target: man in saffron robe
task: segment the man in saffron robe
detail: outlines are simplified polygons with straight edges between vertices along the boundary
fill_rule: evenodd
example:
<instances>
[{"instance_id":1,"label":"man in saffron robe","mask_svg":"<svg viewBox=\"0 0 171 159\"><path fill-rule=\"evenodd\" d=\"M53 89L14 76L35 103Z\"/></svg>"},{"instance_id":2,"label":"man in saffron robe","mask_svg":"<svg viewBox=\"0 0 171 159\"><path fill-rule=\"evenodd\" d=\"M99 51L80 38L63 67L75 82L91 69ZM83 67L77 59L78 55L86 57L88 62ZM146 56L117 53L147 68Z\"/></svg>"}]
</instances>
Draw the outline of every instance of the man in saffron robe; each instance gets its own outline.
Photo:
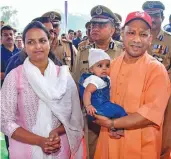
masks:
<instances>
[{"instance_id":1,"label":"man in saffron robe","mask_svg":"<svg viewBox=\"0 0 171 159\"><path fill-rule=\"evenodd\" d=\"M110 76L111 80L111 102L122 105L128 114L128 116L112 120L102 116L95 115L96 119L95 123L96 123L102 126L97 145L94 159L159 159L160 155L162 138L162 128L164 116L164 112L166 108L170 94L171 89L168 74L164 66L153 57L147 53L147 49L151 43L152 38L150 33L152 24L150 16L144 12L132 12L127 17L124 25L123 36L123 40L125 48L125 52L121 56L114 60L111 66ZM125 130L123 134L121 134L121 130Z\"/></svg>"}]
</instances>

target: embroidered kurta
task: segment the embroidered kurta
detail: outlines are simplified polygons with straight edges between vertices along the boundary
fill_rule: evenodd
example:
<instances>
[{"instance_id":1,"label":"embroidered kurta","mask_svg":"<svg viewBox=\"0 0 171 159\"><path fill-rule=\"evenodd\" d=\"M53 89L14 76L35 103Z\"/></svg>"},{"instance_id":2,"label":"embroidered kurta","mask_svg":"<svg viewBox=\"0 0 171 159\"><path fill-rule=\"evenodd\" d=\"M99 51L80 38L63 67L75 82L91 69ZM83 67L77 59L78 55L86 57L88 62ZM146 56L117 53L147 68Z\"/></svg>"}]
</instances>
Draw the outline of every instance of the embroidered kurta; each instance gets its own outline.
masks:
<instances>
[{"instance_id":1,"label":"embroidered kurta","mask_svg":"<svg viewBox=\"0 0 171 159\"><path fill-rule=\"evenodd\" d=\"M18 69L23 66L22 65L12 70L7 76L4 82L3 86L1 90L1 120L2 132L9 136L9 140L10 144L9 149L10 155L10 159L21 159L19 158L27 159L31 159L32 157L32 152L31 145L25 144L17 141L10 138L15 130L19 127L21 127L31 132L33 127L36 123L36 117L38 109L39 104L38 103L39 99L38 97L33 90L30 84L29 84L24 71L19 71L22 69ZM60 136L61 140L61 148L55 155L57 159L69 159L70 157L70 148L66 134ZM73 80L71 82L71 79L68 83L67 91L67 95L63 98L67 98L65 101L70 103L72 105L76 105L75 101L77 101L78 100L74 100L78 95L74 93L76 88L76 87ZM52 114L53 125L53 129L54 129L60 126L61 122L53 115ZM77 110L80 109L80 113L82 111L79 107ZM71 115L71 120L72 118L72 113Z\"/></svg>"},{"instance_id":2,"label":"embroidered kurta","mask_svg":"<svg viewBox=\"0 0 171 159\"><path fill-rule=\"evenodd\" d=\"M140 129L128 130L124 130L125 136L120 139L113 139L109 137L109 133L106 128L102 127L99 138L94 159L159 159L160 157L161 146L162 136L162 125L163 121L164 113L170 94L170 83L169 78L167 72L162 64L152 57L146 53L134 64L128 64L123 61L124 54L116 59L111 66L110 79L111 77L111 101L124 107L125 111L129 113L138 113L147 119L158 125L156 126L148 126Z\"/></svg>"}]
</instances>

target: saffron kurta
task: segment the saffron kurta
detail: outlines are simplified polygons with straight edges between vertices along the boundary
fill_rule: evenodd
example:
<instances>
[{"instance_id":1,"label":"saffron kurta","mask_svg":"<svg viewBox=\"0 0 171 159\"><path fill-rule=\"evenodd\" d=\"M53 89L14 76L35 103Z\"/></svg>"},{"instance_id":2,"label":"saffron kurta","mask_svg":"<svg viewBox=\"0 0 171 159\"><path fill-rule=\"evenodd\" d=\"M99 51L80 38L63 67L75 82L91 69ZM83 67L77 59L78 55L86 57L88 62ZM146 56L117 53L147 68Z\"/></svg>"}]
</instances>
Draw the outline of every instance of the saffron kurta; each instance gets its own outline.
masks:
<instances>
[{"instance_id":1,"label":"saffron kurta","mask_svg":"<svg viewBox=\"0 0 171 159\"><path fill-rule=\"evenodd\" d=\"M123 61L124 54L112 62L110 75L111 81L111 101L124 107L127 113L132 113L136 112L144 117L158 125L156 127L152 126L148 126L144 128L132 130L124 130L125 136L120 139L112 139L109 137L109 133L106 128L102 127L99 138L94 159L159 159L160 157L161 146L162 136L162 128L164 113L170 94L170 82L167 71L165 70L164 66L155 59L146 53L133 64L128 64Z\"/></svg>"}]
</instances>

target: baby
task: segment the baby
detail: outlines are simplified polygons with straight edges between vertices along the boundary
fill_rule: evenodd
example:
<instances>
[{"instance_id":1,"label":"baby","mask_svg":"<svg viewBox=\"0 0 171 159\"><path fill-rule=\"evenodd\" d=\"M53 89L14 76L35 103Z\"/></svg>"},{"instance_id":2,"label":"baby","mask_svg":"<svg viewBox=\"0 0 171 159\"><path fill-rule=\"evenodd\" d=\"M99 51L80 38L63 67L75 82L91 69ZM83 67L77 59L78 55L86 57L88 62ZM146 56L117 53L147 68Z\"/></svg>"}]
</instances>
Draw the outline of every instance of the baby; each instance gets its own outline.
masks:
<instances>
[{"instance_id":1,"label":"baby","mask_svg":"<svg viewBox=\"0 0 171 159\"><path fill-rule=\"evenodd\" d=\"M127 115L124 109L120 106L111 102L110 101L110 80L108 74L109 76L110 59L109 55L104 51L100 49L90 49L89 52L88 63L89 61L89 72L91 73L83 73L79 81L79 83L80 95L82 99L88 115L88 119L92 121L92 120L96 119L92 116L96 113L96 114L105 116L109 118L119 118Z\"/></svg>"}]
</instances>

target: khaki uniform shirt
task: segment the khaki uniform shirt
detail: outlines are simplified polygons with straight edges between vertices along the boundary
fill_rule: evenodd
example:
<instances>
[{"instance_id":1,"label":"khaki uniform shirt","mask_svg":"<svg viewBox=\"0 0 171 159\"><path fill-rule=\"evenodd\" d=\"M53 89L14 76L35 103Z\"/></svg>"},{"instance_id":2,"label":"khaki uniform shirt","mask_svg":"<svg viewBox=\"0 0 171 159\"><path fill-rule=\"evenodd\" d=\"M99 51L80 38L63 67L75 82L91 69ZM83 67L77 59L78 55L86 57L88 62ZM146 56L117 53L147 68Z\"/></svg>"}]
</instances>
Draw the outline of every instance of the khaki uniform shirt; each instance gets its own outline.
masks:
<instances>
[{"instance_id":1,"label":"khaki uniform shirt","mask_svg":"<svg viewBox=\"0 0 171 159\"><path fill-rule=\"evenodd\" d=\"M148 53L164 64L169 74L170 80L171 78L171 34L162 30L161 30L158 35L157 38L153 39L151 47L148 49Z\"/></svg>"},{"instance_id":2,"label":"khaki uniform shirt","mask_svg":"<svg viewBox=\"0 0 171 159\"><path fill-rule=\"evenodd\" d=\"M71 72L71 75L73 71L73 67L76 59L77 53L77 49L71 44L73 43L67 40L63 40L57 39L58 40L54 40L51 47L51 50L55 55L62 63L64 65L68 65Z\"/></svg>"},{"instance_id":3,"label":"khaki uniform shirt","mask_svg":"<svg viewBox=\"0 0 171 159\"><path fill-rule=\"evenodd\" d=\"M81 50L86 46L91 44L90 43L88 39L86 40L85 40L79 43L78 46L78 50L82 49Z\"/></svg>"},{"instance_id":4,"label":"khaki uniform shirt","mask_svg":"<svg viewBox=\"0 0 171 159\"><path fill-rule=\"evenodd\" d=\"M153 39L151 48L148 50L149 54L150 54L164 64L166 69L167 69L169 75L170 81L171 79L171 34L162 30L161 30L158 35L157 38ZM166 156L169 156L169 147L171 151L171 96L170 98L167 107L165 111L164 121L163 125L163 129L162 146L161 155L161 159L170 158Z\"/></svg>"},{"instance_id":5,"label":"khaki uniform shirt","mask_svg":"<svg viewBox=\"0 0 171 159\"><path fill-rule=\"evenodd\" d=\"M74 76L75 82L78 82L80 77L82 73L88 72L88 63L89 49L92 48L96 48L95 42L94 44L87 45L84 47L80 47L78 51L76 62L74 67L75 73L74 71ZM109 48L106 52L111 58L112 59L113 59L119 56L123 50L122 43L119 43L121 42L111 40L109 44Z\"/></svg>"}]
</instances>

